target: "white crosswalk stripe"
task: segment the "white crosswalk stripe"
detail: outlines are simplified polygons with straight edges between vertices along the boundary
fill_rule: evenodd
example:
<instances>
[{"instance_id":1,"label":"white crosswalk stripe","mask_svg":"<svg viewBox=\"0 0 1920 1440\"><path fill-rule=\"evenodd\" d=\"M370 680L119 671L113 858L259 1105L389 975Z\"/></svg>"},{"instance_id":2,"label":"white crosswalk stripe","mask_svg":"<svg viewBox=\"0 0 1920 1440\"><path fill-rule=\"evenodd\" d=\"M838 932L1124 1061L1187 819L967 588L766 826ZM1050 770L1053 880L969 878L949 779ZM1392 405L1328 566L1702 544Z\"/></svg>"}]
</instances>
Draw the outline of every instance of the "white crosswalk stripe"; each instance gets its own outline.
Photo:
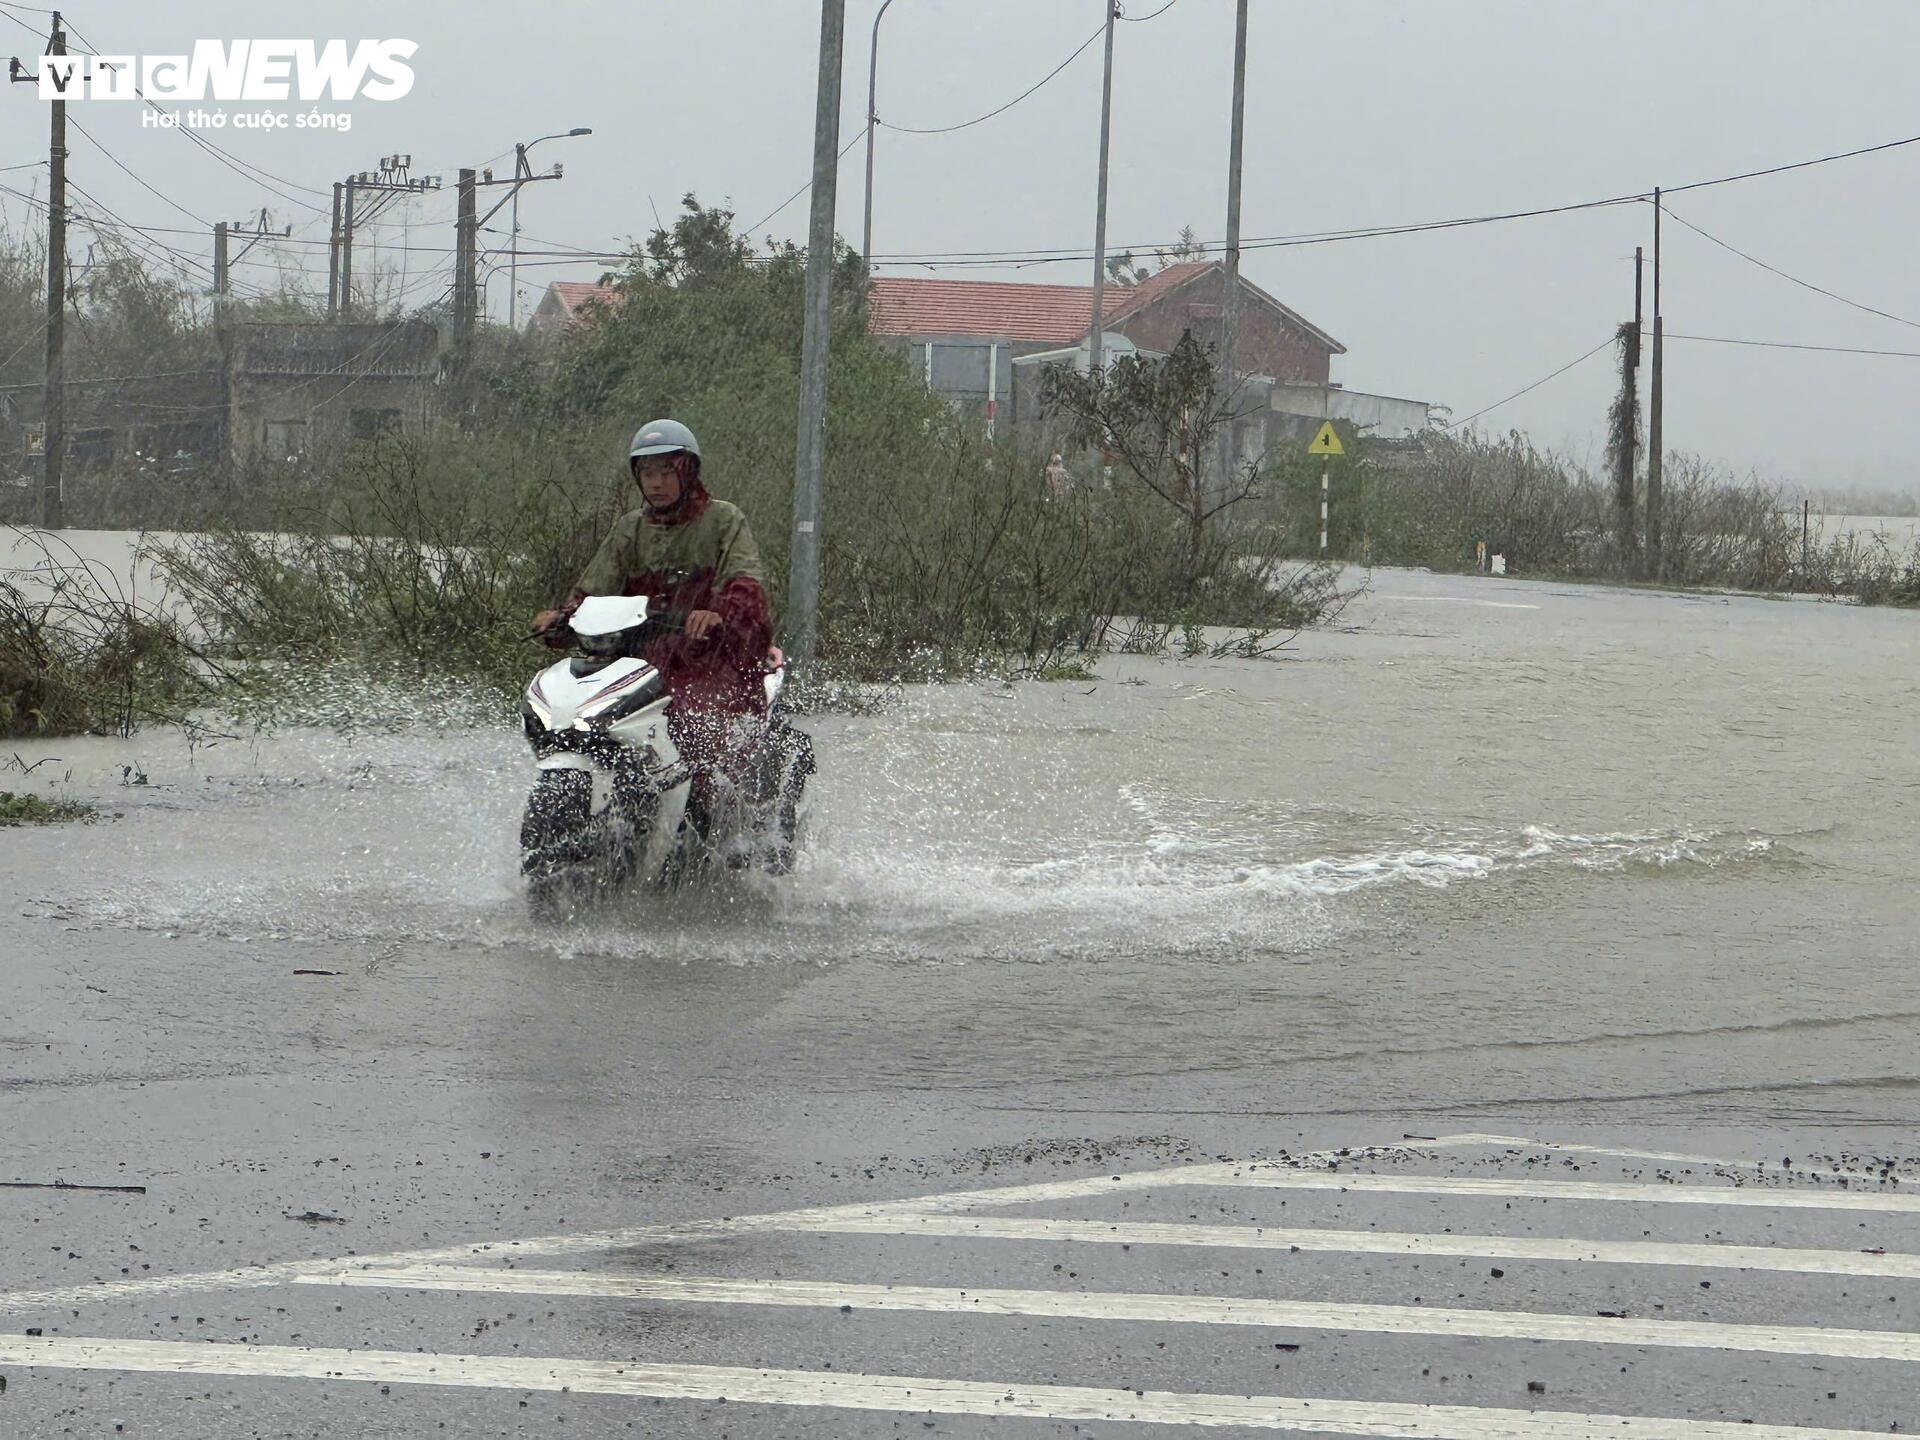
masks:
<instances>
[{"instance_id":1,"label":"white crosswalk stripe","mask_svg":"<svg viewBox=\"0 0 1920 1440\"><path fill-rule=\"evenodd\" d=\"M1116 1389L693 1365L654 1365L558 1359L170 1342L0 1337L0 1364L228 1376L276 1376L737 1402L889 1412L1147 1423L1416 1440L1871 1440L1881 1432L1562 1412L1258 1395L1190 1394Z\"/></svg>"},{"instance_id":2,"label":"white crosswalk stripe","mask_svg":"<svg viewBox=\"0 0 1920 1440\"><path fill-rule=\"evenodd\" d=\"M763 1357L789 1333L766 1316L838 1311L856 1318L810 1332L824 1369L466 1352L0 1335L0 1364L48 1369L341 1380L731 1402L819 1410L1115 1422L1435 1440L1860 1440L1910 1416L1874 1414L1875 1429L1822 1428L1727 1408L1749 1380L1737 1379L1692 1414L1641 1415L1589 1409L1429 1403L1396 1392L1364 1397L1300 1393L1317 1373L1300 1358L1292 1393L1234 1393L1062 1384L1061 1354L1121 1323L1186 1326L1193 1345L1226 1347L1236 1331L1319 1332L1433 1346L1470 1342L1476 1371L1498 1370L1552 1345L1566 1374L1612 1374L1624 1353L1583 1372L1599 1346L1678 1356L1709 1380L1718 1366L1804 1363L1811 1376L1889 1374L1888 1393L1914 1394L1920 1332L1804 1322L1805 1313L1722 1320L1552 1307L1556 1286L1609 1295L1649 1274L1693 1292L1688 1270L1828 1278L1828 1308L1850 1282L1920 1280L1920 1253L1846 1243L1890 1226L1910 1240L1920 1197L1873 1173L1814 1180L1657 1152L1614 1152L1612 1157L1699 1165L1706 1173L1659 1181L1360 1169L1383 1156L1357 1150L1264 1164L1225 1162L585 1233L0 1296L0 1310L138 1300L160 1294L283 1286L383 1293L388 1313L448 1296L527 1295L642 1311L726 1306L757 1339L749 1352L716 1327L721 1360ZM1029 1265L1036 1245L1139 1248L1159 1257L1144 1272L1213 1250L1385 1258L1356 1278L1327 1260L1250 1283L1295 1291L1286 1298L1150 1289L954 1283ZM960 1327L977 1339L1012 1317L1036 1317L1055 1344L1044 1382L894 1374L921 1354L894 1322L860 1328L868 1311ZM1539 1308L1377 1302L1338 1292L1357 1279L1392 1290L1399 1269L1428 1257L1538 1263L1525 1292ZM1146 1218L1205 1189L1240 1192L1256 1220L1275 1191L1301 1196L1286 1227ZM1716 1207L1707 1225L1824 1240L1822 1245L1652 1239L1661 1206ZM703 1260L733 1255L753 1270L772 1241L779 1275L662 1273L659 1247L696 1246ZM1425 1150L1522 1145L1511 1137L1459 1136L1424 1143ZM875 1262L903 1277L895 1284L835 1273ZM781 1432L835 1433L830 1414L779 1427ZM1764 1296L1791 1313L1798 1292L1776 1282ZM1590 1170L1610 1155L1602 1146L1570 1146ZM1494 1210L1526 1234L1485 1233ZM1346 1223L1297 1223L1314 1204ZM916 1283L915 1272L937 1263L947 1284ZM1370 1214L1403 1221L1401 1226L1357 1228ZM1100 1214L1037 1214L1050 1205ZM1404 1226L1414 1212L1431 1228Z\"/></svg>"},{"instance_id":3,"label":"white crosswalk stripe","mask_svg":"<svg viewBox=\"0 0 1920 1440\"><path fill-rule=\"evenodd\" d=\"M1388 1255L1426 1255L1515 1260L1538 1260L1920 1279L1920 1254L1892 1254L1877 1250L1848 1251L1709 1243L1701 1244L1542 1237L1418 1233L995 1216L909 1215L847 1218L797 1223L791 1228L808 1233L918 1236L1026 1241Z\"/></svg>"},{"instance_id":4,"label":"white crosswalk stripe","mask_svg":"<svg viewBox=\"0 0 1920 1440\"><path fill-rule=\"evenodd\" d=\"M894 1310L957 1314L1017 1315L1349 1331L1359 1333L1438 1335L1713 1349L1880 1360L1920 1361L1920 1334L1806 1327L1714 1323L1413 1306L1281 1301L1236 1297L977 1288L963 1290L837 1282L801 1282L690 1277L633 1277L569 1272L413 1267L395 1270L349 1270L303 1277L300 1283L485 1293L490 1292L726 1304Z\"/></svg>"},{"instance_id":5,"label":"white crosswalk stripe","mask_svg":"<svg viewBox=\"0 0 1920 1440\"><path fill-rule=\"evenodd\" d=\"M1920 1214L1920 1193L1909 1194L1887 1189L1808 1190L1779 1187L1739 1187L1715 1184L1615 1183L1526 1178L1497 1178L1331 1172L1253 1166L1192 1183L1220 1186L1442 1196L1464 1196L1753 1208L1780 1210L1808 1209Z\"/></svg>"}]
</instances>

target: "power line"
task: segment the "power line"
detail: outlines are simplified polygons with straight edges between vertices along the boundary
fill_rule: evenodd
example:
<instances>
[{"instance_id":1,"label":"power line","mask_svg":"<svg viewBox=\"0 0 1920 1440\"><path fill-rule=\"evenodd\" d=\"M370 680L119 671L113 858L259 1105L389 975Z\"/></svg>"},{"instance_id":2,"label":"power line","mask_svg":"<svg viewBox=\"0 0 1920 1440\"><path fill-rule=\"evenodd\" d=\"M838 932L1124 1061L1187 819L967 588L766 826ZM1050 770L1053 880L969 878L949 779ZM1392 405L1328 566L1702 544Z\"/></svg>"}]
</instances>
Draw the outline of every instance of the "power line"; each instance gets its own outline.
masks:
<instances>
[{"instance_id":1,"label":"power line","mask_svg":"<svg viewBox=\"0 0 1920 1440\"><path fill-rule=\"evenodd\" d=\"M30 347L36 343L45 332L49 322L43 317L38 324L23 342L0 361L0 371L9 365Z\"/></svg>"},{"instance_id":2,"label":"power line","mask_svg":"<svg viewBox=\"0 0 1920 1440\"><path fill-rule=\"evenodd\" d=\"M570 258L582 261L618 261L632 258L631 249L609 250L563 247L555 249L520 250L523 263L530 257L555 257L563 261ZM359 250L451 256L457 253L457 247L408 244L387 244L355 239L356 254ZM203 238L208 231L175 226L141 225L121 220L119 225L151 237L175 235ZM277 247L307 246L317 250L327 247L330 242L321 238L308 239L297 235L291 236L268 235L265 241ZM25 192L0 183L0 191L45 210L45 202ZM504 234L491 226L488 233Z\"/></svg>"},{"instance_id":3,"label":"power line","mask_svg":"<svg viewBox=\"0 0 1920 1440\"><path fill-rule=\"evenodd\" d=\"M153 259L152 250L156 248L171 257L176 266L193 265L211 275L209 267L158 240L144 228L127 222L77 183L69 180L69 187L110 218L102 220L76 206L68 206L75 218L103 238L114 238L108 231L127 231L140 236L146 242L144 247L136 246L148 259ZM0 185L0 191L14 196L44 214L48 209L47 202L8 186ZM132 247L133 241L122 241ZM201 233L175 231L174 233Z\"/></svg>"},{"instance_id":4,"label":"power line","mask_svg":"<svg viewBox=\"0 0 1920 1440\"><path fill-rule=\"evenodd\" d=\"M1286 248L1458 228L1650 201L1650 191L1544 207L1402 224L1351 228L1251 238L1241 241L1241 248ZM1090 250L1034 250L931 252L876 257L876 263L893 262L937 268L965 268L976 265L999 264L1027 265L1083 261L1091 258ZM1129 245L1124 250L1170 249L1179 245L1205 254L1226 249L1223 241L1189 242L1182 239Z\"/></svg>"},{"instance_id":5,"label":"power line","mask_svg":"<svg viewBox=\"0 0 1920 1440\"><path fill-rule=\"evenodd\" d=\"M1703 238L1758 267L1803 288L1858 310L1914 328L1920 328L1920 322L1849 298L1780 269L1712 234L1682 217L1663 204L1662 209L1667 216Z\"/></svg>"},{"instance_id":6,"label":"power line","mask_svg":"<svg viewBox=\"0 0 1920 1440\"><path fill-rule=\"evenodd\" d=\"M901 133L922 135L945 134L967 129L994 118L1024 101L1070 66L1085 50L1105 34L1104 23L1040 80L1004 104L971 119L951 125L936 127L919 127L896 125L886 121L877 121L881 127ZM1145 16L1133 17L1117 15L1118 19L1136 24L1151 21L1172 8L1180 0L1166 0L1165 4Z\"/></svg>"},{"instance_id":7,"label":"power line","mask_svg":"<svg viewBox=\"0 0 1920 1440\"><path fill-rule=\"evenodd\" d=\"M1241 249L1280 248L1419 233L1651 201L1651 189L1572 203L1409 224L1362 227L1243 240ZM956 252L924 252L875 257L875 264L890 263L927 268L967 268L997 264L1015 268L1054 263L1073 263L1091 259L1092 251L1073 247L1031 247L1017 250ZM1919 144L1920 134L1794 162L1707 179L1665 189L1664 194L1680 193L1793 171ZM1122 247L1135 250L1168 249L1179 241L1161 241ZM1224 251L1224 241L1205 241L1194 247L1203 253Z\"/></svg>"},{"instance_id":8,"label":"power line","mask_svg":"<svg viewBox=\"0 0 1920 1440\"><path fill-rule=\"evenodd\" d=\"M8 8L0 7L0 17L11 21L39 39L43 38L35 27L17 16L8 12ZM51 15L53 11L46 11L45 13Z\"/></svg>"},{"instance_id":9,"label":"power line","mask_svg":"<svg viewBox=\"0 0 1920 1440\"><path fill-rule=\"evenodd\" d=\"M255 185L261 185L289 202L320 213L330 212L264 182L270 180L318 195L330 197L330 191L318 189L267 171L226 151L187 126L169 126ZM99 53L92 41L78 31L66 17L65 27L69 36L80 41L81 45L70 47L79 53L99 59ZM134 92L155 114L165 114L163 107L149 97L135 83Z\"/></svg>"},{"instance_id":10,"label":"power line","mask_svg":"<svg viewBox=\"0 0 1920 1440\"><path fill-rule=\"evenodd\" d=\"M151 185L121 161L99 141L77 120L70 116L68 122L92 143L101 154L143 188L179 212L211 229L211 224L201 216L181 205Z\"/></svg>"},{"instance_id":11,"label":"power line","mask_svg":"<svg viewBox=\"0 0 1920 1440\"><path fill-rule=\"evenodd\" d=\"M809 179L758 222L743 228L740 233L749 236L769 222L811 188L813 178ZM865 137L867 127L862 126L853 139L839 153L836 159L843 158Z\"/></svg>"},{"instance_id":12,"label":"power line","mask_svg":"<svg viewBox=\"0 0 1920 1440\"><path fill-rule=\"evenodd\" d=\"M1579 365L1616 343L1615 336L1608 336L1605 340L1580 356L1519 390L1456 421L1448 422L1448 428L1457 429L1490 412L1520 398Z\"/></svg>"},{"instance_id":13,"label":"power line","mask_svg":"<svg viewBox=\"0 0 1920 1440\"><path fill-rule=\"evenodd\" d=\"M1106 27L1104 23L1042 79L1016 97L995 109L958 124L939 127L917 127L893 125L889 122L879 121L880 126L902 133L926 135L950 133L972 127L995 117L1023 101L1060 74L1091 45L1104 35Z\"/></svg>"},{"instance_id":14,"label":"power line","mask_svg":"<svg viewBox=\"0 0 1920 1440\"><path fill-rule=\"evenodd\" d=\"M365 378L364 374L352 374L352 363L368 355L402 328L415 322L404 316L386 322L381 330L337 364L293 383L276 392L275 399L281 400L322 380L347 375L352 376L332 398L336 401ZM148 401L143 408L173 412L202 412L228 409L224 402L188 404L165 404Z\"/></svg>"},{"instance_id":15,"label":"power line","mask_svg":"<svg viewBox=\"0 0 1920 1440\"><path fill-rule=\"evenodd\" d=\"M1760 340L1726 337L1677 334L1668 333L1664 339L1759 348L1906 358L1920 358L1920 351L1912 351Z\"/></svg>"},{"instance_id":16,"label":"power line","mask_svg":"<svg viewBox=\"0 0 1920 1440\"><path fill-rule=\"evenodd\" d=\"M1665 187L1664 193L1668 195L1801 169L1845 159L1891 150L1920 143L1920 134L1802 161L1784 164L1679 186Z\"/></svg>"}]
</instances>

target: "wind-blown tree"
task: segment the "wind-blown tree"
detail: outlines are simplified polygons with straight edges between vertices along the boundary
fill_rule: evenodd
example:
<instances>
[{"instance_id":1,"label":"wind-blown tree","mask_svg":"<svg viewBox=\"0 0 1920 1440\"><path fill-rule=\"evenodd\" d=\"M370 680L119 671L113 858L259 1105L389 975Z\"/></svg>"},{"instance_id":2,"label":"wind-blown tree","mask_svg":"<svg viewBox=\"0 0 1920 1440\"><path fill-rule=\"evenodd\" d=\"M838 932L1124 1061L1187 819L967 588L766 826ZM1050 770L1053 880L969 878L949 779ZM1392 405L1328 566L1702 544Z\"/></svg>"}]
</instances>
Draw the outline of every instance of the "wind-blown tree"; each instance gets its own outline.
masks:
<instances>
[{"instance_id":1,"label":"wind-blown tree","mask_svg":"<svg viewBox=\"0 0 1920 1440\"><path fill-rule=\"evenodd\" d=\"M1048 366L1042 376L1042 401L1050 413L1067 421L1070 444L1104 450L1148 493L1162 501L1178 515L1184 539L1177 560L1179 578L1187 584L1211 577L1218 569L1224 548L1208 534L1216 522L1255 493L1261 470L1259 463L1234 463L1218 488L1206 485L1205 467L1236 412L1232 397L1224 393L1211 350L1187 334L1164 359L1126 354L1104 373L1082 374L1066 366Z\"/></svg>"}]
</instances>

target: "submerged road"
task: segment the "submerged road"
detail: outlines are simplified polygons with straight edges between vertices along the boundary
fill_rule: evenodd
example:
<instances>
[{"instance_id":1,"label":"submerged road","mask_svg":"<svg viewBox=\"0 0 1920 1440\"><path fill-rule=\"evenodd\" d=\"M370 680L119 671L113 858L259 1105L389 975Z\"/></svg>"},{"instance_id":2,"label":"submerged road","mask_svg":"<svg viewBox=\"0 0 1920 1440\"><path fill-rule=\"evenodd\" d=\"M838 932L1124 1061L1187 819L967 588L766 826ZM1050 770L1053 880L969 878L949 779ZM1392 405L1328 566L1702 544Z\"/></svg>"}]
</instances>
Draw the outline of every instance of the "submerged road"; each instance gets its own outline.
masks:
<instances>
[{"instance_id":1,"label":"submerged road","mask_svg":"<svg viewBox=\"0 0 1920 1440\"><path fill-rule=\"evenodd\" d=\"M1345 619L1268 661L1107 661L1097 682L915 693L890 715L818 721L824 765L809 856L795 878L663 901L636 898L556 931L526 920L513 885L512 824L524 777L517 742L447 706L406 727L326 725L192 750L166 737L24 745L7 783L91 798L108 818L55 831L1 831L0 1435L1175 1435L1202 1429L1298 1435L1813 1440L1920 1428L1920 1140L1915 1139L1920 742L1913 724L1920 617L1831 606L1383 573ZM315 715L387 719L419 698L316 691Z\"/></svg>"}]
</instances>

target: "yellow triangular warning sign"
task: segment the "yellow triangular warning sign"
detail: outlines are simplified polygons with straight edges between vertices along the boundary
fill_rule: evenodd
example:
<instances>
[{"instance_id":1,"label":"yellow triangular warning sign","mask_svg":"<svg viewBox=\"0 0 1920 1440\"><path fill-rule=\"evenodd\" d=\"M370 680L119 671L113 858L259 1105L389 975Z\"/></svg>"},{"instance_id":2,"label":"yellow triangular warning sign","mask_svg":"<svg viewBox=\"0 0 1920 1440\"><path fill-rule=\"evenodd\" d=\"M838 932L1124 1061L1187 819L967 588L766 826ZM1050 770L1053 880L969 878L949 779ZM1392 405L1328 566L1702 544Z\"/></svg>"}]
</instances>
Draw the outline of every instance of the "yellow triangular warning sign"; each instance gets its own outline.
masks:
<instances>
[{"instance_id":1,"label":"yellow triangular warning sign","mask_svg":"<svg viewBox=\"0 0 1920 1440\"><path fill-rule=\"evenodd\" d=\"M1308 447L1307 452L1312 455L1344 455L1344 449L1330 420L1323 423Z\"/></svg>"}]
</instances>

